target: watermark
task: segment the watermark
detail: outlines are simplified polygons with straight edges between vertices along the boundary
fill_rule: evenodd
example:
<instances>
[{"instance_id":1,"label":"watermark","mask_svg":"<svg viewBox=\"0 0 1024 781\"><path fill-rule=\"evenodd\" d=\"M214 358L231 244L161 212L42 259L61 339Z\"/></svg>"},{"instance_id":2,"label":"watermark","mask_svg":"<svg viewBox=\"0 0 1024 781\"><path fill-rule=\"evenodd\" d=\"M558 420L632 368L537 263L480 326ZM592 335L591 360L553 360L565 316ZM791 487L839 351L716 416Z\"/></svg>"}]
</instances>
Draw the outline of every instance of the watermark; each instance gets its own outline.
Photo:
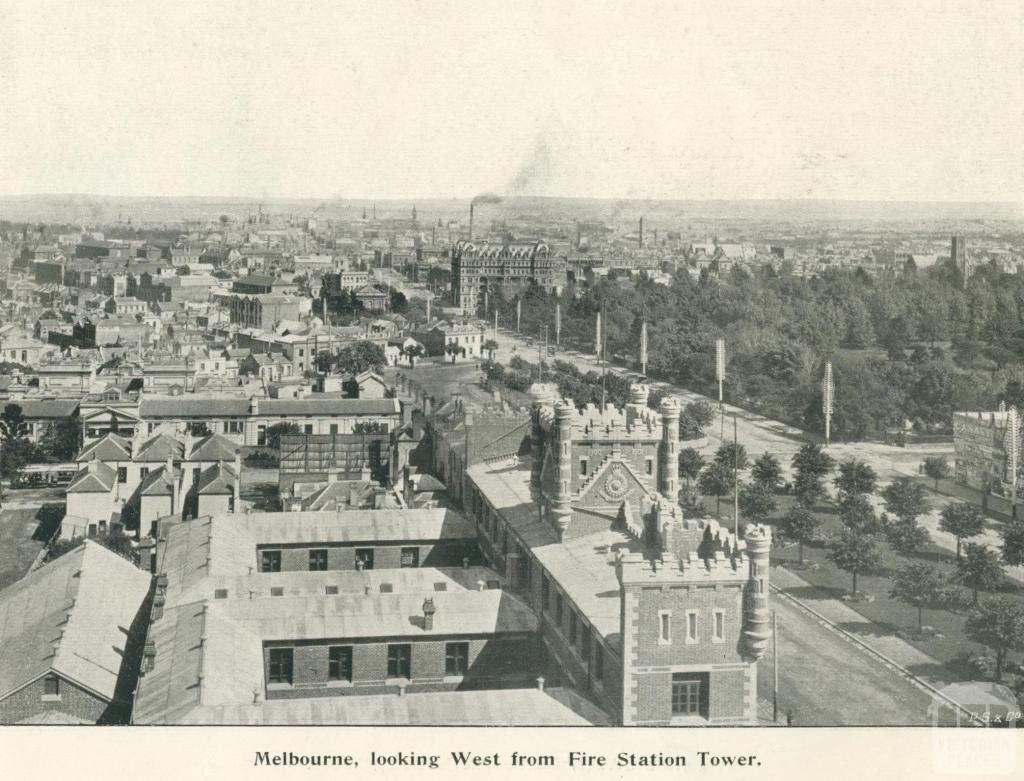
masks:
<instances>
[{"instance_id":1,"label":"watermark","mask_svg":"<svg viewBox=\"0 0 1024 781\"><path fill-rule=\"evenodd\" d=\"M943 775L1010 775L1018 766L1015 730L1021 720L1021 705L1014 693L1008 687L992 682L972 681L948 685L933 696L929 710L932 726L932 759L934 772Z\"/></svg>"}]
</instances>

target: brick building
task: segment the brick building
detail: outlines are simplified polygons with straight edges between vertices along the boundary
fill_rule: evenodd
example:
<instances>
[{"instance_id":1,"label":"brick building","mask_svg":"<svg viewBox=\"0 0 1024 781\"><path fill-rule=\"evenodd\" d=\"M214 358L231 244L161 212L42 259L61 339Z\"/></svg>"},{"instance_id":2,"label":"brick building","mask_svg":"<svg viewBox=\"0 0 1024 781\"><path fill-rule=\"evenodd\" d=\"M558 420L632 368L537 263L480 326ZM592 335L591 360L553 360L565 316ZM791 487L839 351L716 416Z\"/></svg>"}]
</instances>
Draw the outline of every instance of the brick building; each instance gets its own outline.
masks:
<instances>
[{"instance_id":1,"label":"brick building","mask_svg":"<svg viewBox=\"0 0 1024 781\"><path fill-rule=\"evenodd\" d=\"M1012 412L1006 411L992 412L958 412L953 414L954 448L954 478L961 484L983 492L988 491L1005 496L1011 496L1013 479L1008 462L1008 419ZM1018 465L1017 486L1018 496L1024 496L1024 469L1022 465L1020 427L1018 423L1017 461Z\"/></svg>"},{"instance_id":2,"label":"brick building","mask_svg":"<svg viewBox=\"0 0 1024 781\"><path fill-rule=\"evenodd\" d=\"M89 542L33 572L0 593L0 723L61 724L126 723L145 630L145 608L151 577L99 544Z\"/></svg>"},{"instance_id":3,"label":"brick building","mask_svg":"<svg viewBox=\"0 0 1024 781\"><path fill-rule=\"evenodd\" d=\"M566 285L566 265L564 259L552 257L548 245L543 241L501 245L480 244L469 241L459 241L453 249L451 263L453 304L466 312L475 313L484 300L485 294L492 294L500 286L507 289L506 295L511 297L519 290L530 285L538 285L547 292L560 291Z\"/></svg>"},{"instance_id":4,"label":"brick building","mask_svg":"<svg viewBox=\"0 0 1024 781\"><path fill-rule=\"evenodd\" d=\"M683 518L677 499L678 401L666 399L657 413L647 406L647 388L635 385L626 409L588 407L582 410L538 393L533 410L532 455L525 465L512 453L469 468L464 505L477 524L483 556L538 613L543 644L571 686L600 704L615 722L625 725L751 724L757 720L757 661L767 645L769 529L752 525L739 540L712 520Z\"/></svg>"}]
</instances>

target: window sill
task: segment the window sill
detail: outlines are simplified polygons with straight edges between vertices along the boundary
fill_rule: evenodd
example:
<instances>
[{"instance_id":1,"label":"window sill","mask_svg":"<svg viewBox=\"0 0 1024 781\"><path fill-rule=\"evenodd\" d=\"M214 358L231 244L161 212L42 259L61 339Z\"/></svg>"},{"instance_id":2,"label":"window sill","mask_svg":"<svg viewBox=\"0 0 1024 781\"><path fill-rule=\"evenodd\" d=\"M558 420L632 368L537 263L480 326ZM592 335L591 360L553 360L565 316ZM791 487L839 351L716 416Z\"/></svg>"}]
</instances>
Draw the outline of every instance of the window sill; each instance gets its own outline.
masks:
<instances>
[{"instance_id":1,"label":"window sill","mask_svg":"<svg viewBox=\"0 0 1024 781\"><path fill-rule=\"evenodd\" d=\"M44 694L41 698L42 702L61 702L61 695L57 694L58 695L50 695Z\"/></svg>"},{"instance_id":2,"label":"window sill","mask_svg":"<svg viewBox=\"0 0 1024 781\"><path fill-rule=\"evenodd\" d=\"M444 675L443 682L447 684L457 684L463 682L465 677L464 675Z\"/></svg>"},{"instance_id":3,"label":"window sill","mask_svg":"<svg viewBox=\"0 0 1024 781\"><path fill-rule=\"evenodd\" d=\"M272 682L267 684L267 691L278 691L291 690L294 688L294 684L290 683L278 682Z\"/></svg>"},{"instance_id":4,"label":"window sill","mask_svg":"<svg viewBox=\"0 0 1024 781\"><path fill-rule=\"evenodd\" d=\"M707 717L697 714L690 714L688 715L673 715L670 719L670 726L706 726L711 723Z\"/></svg>"},{"instance_id":5,"label":"window sill","mask_svg":"<svg viewBox=\"0 0 1024 781\"><path fill-rule=\"evenodd\" d=\"M412 683L411 679L403 677L398 678L385 678L384 684L390 686L408 686Z\"/></svg>"}]
</instances>

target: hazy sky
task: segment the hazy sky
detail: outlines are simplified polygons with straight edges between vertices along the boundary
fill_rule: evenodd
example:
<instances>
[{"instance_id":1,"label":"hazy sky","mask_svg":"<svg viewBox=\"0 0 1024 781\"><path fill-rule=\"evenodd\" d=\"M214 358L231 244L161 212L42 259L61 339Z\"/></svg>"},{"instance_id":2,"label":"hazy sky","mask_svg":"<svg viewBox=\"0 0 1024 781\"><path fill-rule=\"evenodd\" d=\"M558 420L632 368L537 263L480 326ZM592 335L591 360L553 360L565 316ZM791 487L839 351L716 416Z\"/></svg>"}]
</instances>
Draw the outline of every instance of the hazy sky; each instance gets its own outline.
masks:
<instances>
[{"instance_id":1,"label":"hazy sky","mask_svg":"<svg viewBox=\"0 0 1024 781\"><path fill-rule=\"evenodd\" d=\"M185 2L0 0L0 193L79 192L106 194L387 197L463 197L486 191L545 195L672 198L813 198L1024 201L1024 0L712 2L492 1Z\"/></svg>"}]
</instances>

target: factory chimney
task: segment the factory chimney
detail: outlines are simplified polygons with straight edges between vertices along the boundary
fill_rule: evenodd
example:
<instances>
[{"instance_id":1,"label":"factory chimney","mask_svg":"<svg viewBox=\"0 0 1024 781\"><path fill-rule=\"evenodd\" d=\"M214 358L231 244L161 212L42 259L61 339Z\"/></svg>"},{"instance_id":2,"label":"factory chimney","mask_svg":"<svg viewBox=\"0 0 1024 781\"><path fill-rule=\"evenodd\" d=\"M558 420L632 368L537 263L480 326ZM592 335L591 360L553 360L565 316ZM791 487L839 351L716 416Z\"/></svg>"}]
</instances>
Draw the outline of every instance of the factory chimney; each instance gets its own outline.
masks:
<instances>
[{"instance_id":1,"label":"factory chimney","mask_svg":"<svg viewBox=\"0 0 1024 781\"><path fill-rule=\"evenodd\" d=\"M473 232L474 210L474 205L472 201L470 205L469 218L469 241L473 241Z\"/></svg>"},{"instance_id":2,"label":"factory chimney","mask_svg":"<svg viewBox=\"0 0 1024 781\"><path fill-rule=\"evenodd\" d=\"M644 245L643 224L644 220L642 216L639 221L639 249L643 249Z\"/></svg>"}]
</instances>

